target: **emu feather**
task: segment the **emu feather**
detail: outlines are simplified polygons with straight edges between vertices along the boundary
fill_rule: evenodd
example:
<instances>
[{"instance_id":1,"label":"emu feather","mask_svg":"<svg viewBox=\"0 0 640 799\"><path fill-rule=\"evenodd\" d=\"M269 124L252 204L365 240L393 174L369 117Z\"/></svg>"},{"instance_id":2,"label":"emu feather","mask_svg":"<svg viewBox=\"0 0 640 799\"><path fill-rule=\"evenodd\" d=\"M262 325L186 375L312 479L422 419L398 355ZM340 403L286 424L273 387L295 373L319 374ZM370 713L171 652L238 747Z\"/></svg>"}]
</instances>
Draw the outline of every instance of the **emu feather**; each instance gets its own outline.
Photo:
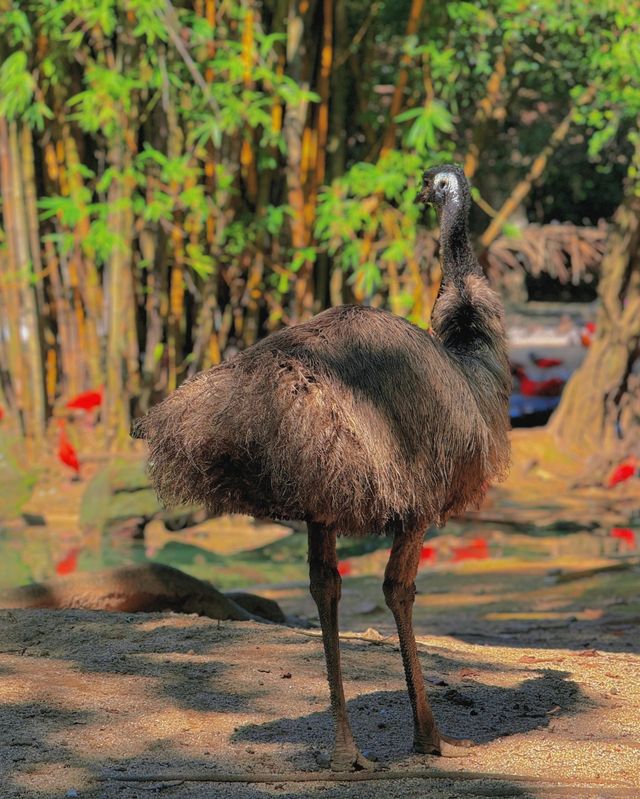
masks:
<instances>
[{"instance_id":1,"label":"emu feather","mask_svg":"<svg viewBox=\"0 0 640 799\"><path fill-rule=\"evenodd\" d=\"M356 535L393 532L406 526L442 524L448 516L480 500L487 482L503 476L508 453L505 418L498 411L508 398L508 381L503 380L504 348L491 340L502 340L502 320L497 299L482 280L470 276L467 295L463 300L451 286L441 294L434 320L436 337L385 311L356 306L329 309L308 322L274 334L228 362L193 377L139 422L136 433L149 441L151 478L164 503L204 503L212 513L246 513L256 516L321 522L339 534ZM449 352L446 345L466 331L476 336L476 331L486 331L484 346L472 351Z\"/></svg>"}]
</instances>

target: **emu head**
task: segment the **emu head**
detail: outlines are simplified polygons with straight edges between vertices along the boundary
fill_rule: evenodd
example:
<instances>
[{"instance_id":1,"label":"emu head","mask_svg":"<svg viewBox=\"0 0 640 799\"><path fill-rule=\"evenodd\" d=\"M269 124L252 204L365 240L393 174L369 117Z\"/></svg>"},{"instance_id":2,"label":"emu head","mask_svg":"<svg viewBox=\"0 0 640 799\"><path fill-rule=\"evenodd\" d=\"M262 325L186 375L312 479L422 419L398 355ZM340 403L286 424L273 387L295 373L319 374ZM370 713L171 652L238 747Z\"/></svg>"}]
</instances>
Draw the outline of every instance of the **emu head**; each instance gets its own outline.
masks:
<instances>
[{"instance_id":1,"label":"emu head","mask_svg":"<svg viewBox=\"0 0 640 799\"><path fill-rule=\"evenodd\" d=\"M439 214L444 208L457 211L462 210L466 213L470 205L470 197L469 184L462 168L451 164L433 167L425 171L423 178L422 187L416 198L417 202L433 205Z\"/></svg>"}]
</instances>

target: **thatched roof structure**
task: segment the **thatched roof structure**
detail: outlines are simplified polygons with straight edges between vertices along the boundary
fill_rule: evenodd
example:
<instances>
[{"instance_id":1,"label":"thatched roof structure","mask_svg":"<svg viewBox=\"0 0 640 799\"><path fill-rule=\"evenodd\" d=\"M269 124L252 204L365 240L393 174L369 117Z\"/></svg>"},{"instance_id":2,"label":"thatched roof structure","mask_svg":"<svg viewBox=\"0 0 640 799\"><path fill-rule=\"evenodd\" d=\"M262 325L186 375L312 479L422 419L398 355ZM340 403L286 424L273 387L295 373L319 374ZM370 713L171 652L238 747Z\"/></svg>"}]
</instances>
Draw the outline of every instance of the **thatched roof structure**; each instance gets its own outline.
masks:
<instances>
[{"instance_id":1,"label":"thatched roof structure","mask_svg":"<svg viewBox=\"0 0 640 799\"><path fill-rule=\"evenodd\" d=\"M586 275L596 273L605 251L608 229L605 223L594 227L555 223L544 225L531 224L521 230L521 235L517 237L501 236L495 240L483 257L489 277L499 282L509 270L522 270L536 278L545 273L563 283L577 284L584 280Z\"/></svg>"}]
</instances>

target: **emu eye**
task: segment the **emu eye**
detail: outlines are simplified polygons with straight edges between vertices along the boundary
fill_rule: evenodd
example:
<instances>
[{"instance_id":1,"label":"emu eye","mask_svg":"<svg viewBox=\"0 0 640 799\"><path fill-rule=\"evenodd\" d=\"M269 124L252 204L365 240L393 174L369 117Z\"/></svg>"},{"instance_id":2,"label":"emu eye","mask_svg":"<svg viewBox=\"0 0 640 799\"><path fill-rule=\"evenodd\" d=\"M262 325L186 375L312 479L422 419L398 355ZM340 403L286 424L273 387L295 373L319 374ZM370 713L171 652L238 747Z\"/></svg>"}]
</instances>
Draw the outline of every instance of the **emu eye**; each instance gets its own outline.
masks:
<instances>
[{"instance_id":1,"label":"emu eye","mask_svg":"<svg viewBox=\"0 0 640 799\"><path fill-rule=\"evenodd\" d=\"M445 189L447 185L447 184L446 180L442 179L440 179L437 184L437 188L440 189Z\"/></svg>"}]
</instances>

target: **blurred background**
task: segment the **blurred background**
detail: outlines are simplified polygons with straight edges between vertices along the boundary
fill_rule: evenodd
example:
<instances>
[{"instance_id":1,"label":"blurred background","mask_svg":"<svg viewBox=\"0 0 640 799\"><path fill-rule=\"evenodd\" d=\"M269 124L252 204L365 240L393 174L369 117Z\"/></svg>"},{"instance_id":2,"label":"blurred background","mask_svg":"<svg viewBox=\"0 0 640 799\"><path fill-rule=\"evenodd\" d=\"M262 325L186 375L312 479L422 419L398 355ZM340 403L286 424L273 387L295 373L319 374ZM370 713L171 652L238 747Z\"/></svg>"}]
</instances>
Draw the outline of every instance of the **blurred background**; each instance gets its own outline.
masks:
<instances>
[{"instance_id":1,"label":"blurred background","mask_svg":"<svg viewBox=\"0 0 640 799\"><path fill-rule=\"evenodd\" d=\"M636 566L640 531L640 173L640 23L635 2L563 0L424 3L420 0L200 0L172 4L163 0L1 0L0 24L0 589L145 560L169 563L224 588L259 585L293 612L314 612L306 603L306 537L290 527L241 518L209 520L199 508L162 509L145 479L145 448L128 438L130 422L193 374L225 360L270 332L344 301L383 306L427 329L440 280L436 220L413 203L423 168L444 161L462 163L473 187L472 227L476 250L489 279L505 301L514 380L512 407L514 466L508 482L491 490L486 506L426 535L422 568L436 588L462 591L457 601L432 603L432 624L446 608L478 612L478 595L493 592L480 603L486 618L518 610L511 593L516 585L533 617L574 618L606 595L622 616L639 612ZM385 617L377 596L388 540L341 541L341 563L354 624ZM544 579L558 584L536 604L524 590L539 591ZM582 574L584 592L564 587L569 574Z\"/></svg>"}]
</instances>

